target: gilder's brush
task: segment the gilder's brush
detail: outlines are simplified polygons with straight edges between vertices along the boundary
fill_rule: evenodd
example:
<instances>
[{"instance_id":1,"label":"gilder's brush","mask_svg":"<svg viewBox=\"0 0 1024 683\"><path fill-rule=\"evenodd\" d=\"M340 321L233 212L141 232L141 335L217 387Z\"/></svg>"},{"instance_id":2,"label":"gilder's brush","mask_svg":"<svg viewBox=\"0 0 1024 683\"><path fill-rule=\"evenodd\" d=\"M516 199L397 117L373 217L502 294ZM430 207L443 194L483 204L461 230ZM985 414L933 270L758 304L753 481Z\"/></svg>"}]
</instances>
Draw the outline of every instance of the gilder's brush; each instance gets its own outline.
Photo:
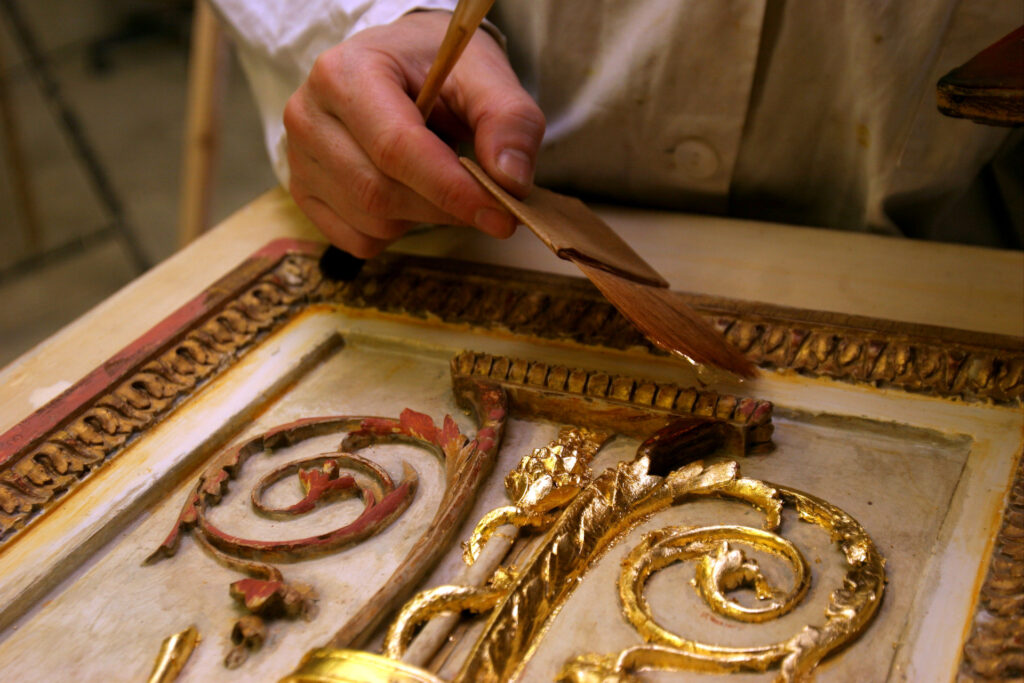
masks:
<instances>
[{"instance_id":1,"label":"gilder's brush","mask_svg":"<svg viewBox=\"0 0 1024 683\"><path fill-rule=\"evenodd\" d=\"M579 200L536 187L525 200L518 200L505 191L471 160L463 158L462 163L486 189L560 257L576 264L605 297L650 340L658 346L698 364L708 364L744 377L752 377L757 373L754 365L728 342L699 314L668 288L668 283L605 223Z\"/></svg>"}]
</instances>

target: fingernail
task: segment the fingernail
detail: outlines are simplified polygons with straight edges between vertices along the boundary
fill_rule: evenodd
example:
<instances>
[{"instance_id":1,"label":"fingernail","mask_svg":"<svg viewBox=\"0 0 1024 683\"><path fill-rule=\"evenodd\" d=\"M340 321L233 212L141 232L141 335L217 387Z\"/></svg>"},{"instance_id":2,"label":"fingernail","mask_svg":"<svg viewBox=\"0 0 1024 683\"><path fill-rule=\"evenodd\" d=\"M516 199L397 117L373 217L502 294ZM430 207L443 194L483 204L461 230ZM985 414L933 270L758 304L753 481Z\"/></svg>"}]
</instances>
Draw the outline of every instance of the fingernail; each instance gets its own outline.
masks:
<instances>
[{"instance_id":1,"label":"fingernail","mask_svg":"<svg viewBox=\"0 0 1024 683\"><path fill-rule=\"evenodd\" d=\"M498 170L510 179L525 188L529 187L532 183L533 171L533 166L529 157L525 152L512 148L506 148L500 152L497 161Z\"/></svg>"},{"instance_id":2,"label":"fingernail","mask_svg":"<svg viewBox=\"0 0 1024 683\"><path fill-rule=\"evenodd\" d=\"M515 224L513 219L510 214L491 208L485 207L478 210L475 215L474 223L477 228L490 235L497 237L506 237L514 230Z\"/></svg>"}]
</instances>

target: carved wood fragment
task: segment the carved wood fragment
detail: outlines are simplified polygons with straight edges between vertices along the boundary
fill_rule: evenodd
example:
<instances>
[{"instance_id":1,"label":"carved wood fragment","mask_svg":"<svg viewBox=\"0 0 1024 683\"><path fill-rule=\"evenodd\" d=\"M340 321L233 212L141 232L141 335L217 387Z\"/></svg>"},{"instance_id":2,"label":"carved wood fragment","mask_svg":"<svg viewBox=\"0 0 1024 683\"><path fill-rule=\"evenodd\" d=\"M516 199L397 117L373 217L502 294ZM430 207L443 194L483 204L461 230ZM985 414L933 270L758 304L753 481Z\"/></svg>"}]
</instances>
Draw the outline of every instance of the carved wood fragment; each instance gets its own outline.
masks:
<instances>
[{"instance_id":1,"label":"carved wood fragment","mask_svg":"<svg viewBox=\"0 0 1024 683\"><path fill-rule=\"evenodd\" d=\"M253 437L218 457L197 482L169 535L148 559L149 563L174 555L183 533L191 533L199 544L221 564L250 576L230 584L230 594L248 613L232 626L234 644L224 663L232 669L243 664L250 649L259 649L265 637L263 620L279 617L312 619L317 595L313 587L286 581L276 563L302 561L338 551L378 533L406 510L415 494L418 479L414 469L405 463L402 481L396 484L382 467L355 453L377 443L400 442L421 446L434 453L445 467L448 485L434 520L391 578L333 639L344 646L356 644L368 635L393 604L414 590L416 582L439 560L491 467L501 440L507 413L505 394L500 388L477 381L456 377L455 388L460 403L475 413L479 426L475 439L464 436L449 415L439 428L429 416L406 408L398 418L336 416L301 419ZM312 437L347 432L337 451L285 464L263 477L249 495L256 514L291 517L313 510L328 491L333 497L358 495L365 505L357 519L341 527L305 538L268 541L236 537L219 529L208 518L207 510L219 503L248 459L284 446L292 446ZM306 497L285 509L270 509L261 502L264 488L293 473L306 487Z\"/></svg>"}]
</instances>

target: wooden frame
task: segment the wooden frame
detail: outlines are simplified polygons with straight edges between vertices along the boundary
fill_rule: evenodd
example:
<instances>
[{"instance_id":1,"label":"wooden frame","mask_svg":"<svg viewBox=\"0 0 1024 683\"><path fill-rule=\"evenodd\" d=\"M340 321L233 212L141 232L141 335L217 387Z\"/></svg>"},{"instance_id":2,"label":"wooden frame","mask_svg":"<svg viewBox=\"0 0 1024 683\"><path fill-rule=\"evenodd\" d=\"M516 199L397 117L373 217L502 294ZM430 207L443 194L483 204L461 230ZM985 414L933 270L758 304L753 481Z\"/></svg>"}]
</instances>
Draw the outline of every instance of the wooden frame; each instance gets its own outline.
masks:
<instances>
[{"instance_id":1,"label":"wooden frame","mask_svg":"<svg viewBox=\"0 0 1024 683\"><path fill-rule=\"evenodd\" d=\"M582 350L604 348L629 359L658 356L585 282L557 276L461 265L457 271L443 261L396 256L376 262L351 286L323 282L316 268L317 245L284 240L267 247L108 362L0 438L0 510L4 533L0 554L19 548L20 536L47 522L50 513L98 474L114 466L135 440L172 416L175 408L246 357L276 330L309 309L327 304L355 317L365 315L406 325L428 324L455 327ZM889 396L909 392L934 397L935 406L992 406L1002 416L1022 405L1024 358L1020 339L695 297L691 302L759 363L797 382L823 382L831 390L877 391ZM1019 445L1016 464L1003 463L1001 471L1014 474L1005 484L1011 492L1000 533L992 538L991 570L980 593L979 612L961 664L964 673L987 674L1014 671L1013 652L1004 646L1013 626L1012 603L1020 592L1003 577L1019 574L1019 494L1022 482ZM534 363L523 368L521 382L583 393L588 397L640 401L714 415L727 408L719 402L703 403L699 392L662 382L616 384L613 374L591 373L576 378L562 366ZM58 572L39 580L28 579L14 591L5 626L63 578ZM102 531L106 519L81 546L67 552L89 553L110 537Z\"/></svg>"}]
</instances>

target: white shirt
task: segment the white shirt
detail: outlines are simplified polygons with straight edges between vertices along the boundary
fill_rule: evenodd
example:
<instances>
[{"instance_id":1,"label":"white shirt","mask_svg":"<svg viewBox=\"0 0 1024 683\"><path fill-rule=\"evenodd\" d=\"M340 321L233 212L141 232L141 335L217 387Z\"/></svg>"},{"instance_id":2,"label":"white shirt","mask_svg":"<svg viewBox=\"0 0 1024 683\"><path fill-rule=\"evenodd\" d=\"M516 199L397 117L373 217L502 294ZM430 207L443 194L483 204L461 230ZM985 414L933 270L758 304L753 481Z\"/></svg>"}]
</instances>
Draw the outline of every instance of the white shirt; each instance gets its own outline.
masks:
<instances>
[{"instance_id":1,"label":"white shirt","mask_svg":"<svg viewBox=\"0 0 1024 683\"><path fill-rule=\"evenodd\" d=\"M848 2L745 0L588 0L498 0L488 18L505 34L511 63L548 118L548 127L538 162L537 183L586 197L689 210L717 212L794 223L927 236L1006 140L1009 131L942 116L934 104L937 78L1012 30L1020 21L1019 5L1001 0L859 0ZM364 28L392 21L414 9L451 9L454 0L311 0L212 0L232 30L264 121L268 148L279 178L287 179L281 118L287 97L301 84L319 53ZM986 229L984 211L970 213L979 223L966 229Z\"/></svg>"}]
</instances>

